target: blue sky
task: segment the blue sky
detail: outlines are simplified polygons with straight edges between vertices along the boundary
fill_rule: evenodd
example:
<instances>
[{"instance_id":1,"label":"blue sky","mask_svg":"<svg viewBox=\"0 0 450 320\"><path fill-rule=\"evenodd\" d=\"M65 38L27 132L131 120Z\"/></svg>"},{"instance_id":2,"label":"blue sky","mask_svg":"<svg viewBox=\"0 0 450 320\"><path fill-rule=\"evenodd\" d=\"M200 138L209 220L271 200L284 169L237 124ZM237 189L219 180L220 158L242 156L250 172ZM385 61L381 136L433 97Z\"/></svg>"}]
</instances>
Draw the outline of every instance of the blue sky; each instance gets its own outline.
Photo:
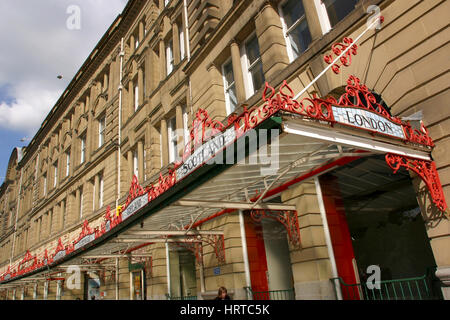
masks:
<instances>
[{"instance_id":1,"label":"blue sky","mask_svg":"<svg viewBox=\"0 0 450 320\"><path fill-rule=\"evenodd\" d=\"M0 149L0 184L3 183L10 155L15 147L24 147L33 138L43 120L102 36L126 5L127 0L41 0L37 1L27 0L0 0ZM74 20L75 11L67 10L73 5L79 9L79 20ZM72 21L80 21L79 28L68 27ZM63 79L58 79L57 75L62 75Z\"/></svg>"}]
</instances>

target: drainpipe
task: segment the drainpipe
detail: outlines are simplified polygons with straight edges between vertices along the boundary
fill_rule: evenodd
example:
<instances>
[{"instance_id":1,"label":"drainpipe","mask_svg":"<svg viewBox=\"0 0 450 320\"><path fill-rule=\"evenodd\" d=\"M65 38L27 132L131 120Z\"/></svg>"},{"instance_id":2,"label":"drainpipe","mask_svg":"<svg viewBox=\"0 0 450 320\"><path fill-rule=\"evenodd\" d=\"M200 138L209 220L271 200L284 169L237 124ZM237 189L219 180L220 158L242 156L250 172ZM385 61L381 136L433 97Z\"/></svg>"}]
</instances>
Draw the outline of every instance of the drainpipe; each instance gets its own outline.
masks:
<instances>
[{"instance_id":1,"label":"drainpipe","mask_svg":"<svg viewBox=\"0 0 450 320\"><path fill-rule=\"evenodd\" d=\"M205 293L205 283L204 270L203 265L200 265L199 268L200 281L201 289L201 293Z\"/></svg>"},{"instance_id":2,"label":"drainpipe","mask_svg":"<svg viewBox=\"0 0 450 320\"><path fill-rule=\"evenodd\" d=\"M187 0L183 0L183 5L185 20L185 41L186 45L187 61L189 62L191 57L190 48L189 26L188 15ZM192 89L190 76L188 76L189 94L189 101L192 102ZM190 104L190 112L192 116L193 114L193 107L191 102ZM184 141L185 146L189 142L185 141Z\"/></svg>"},{"instance_id":3,"label":"drainpipe","mask_svg":"<svg viewBox=\"0 0 450 320\"><path fill-rule=\"evenodd\" d=\"M121 42L121 47L119 55L120 57L120 68L119 93L119 108L118 113L119 111L118 118L118 156L117 165L118 163L117 172L117 188L116 209L119 204L121 185L120 186L121 175L120 177L121 169L121 138L122 116L123 90L123 86L122 82L123 78L123 72L124 44L124 40L122 37ZM116 288L116 299L118 299L118 293L117 295L118 288Z\"/></svg>"},{"instance_id":4,"label":"drainpipe","mask_svg":"<svg viewBox=\"0 0 450 320\"><path fill-rule=\"evenodd\" d=\"M321 217L322 219L325 237L328 253L330 259L332 270L332 277L335 278L334 283L338 300L343 300L342 295L340 284L338 279L338 275L336 262L333 250L331 238L329 230L323 198L319 180L317 176L314 179Z\"/></svg>"},{"instance_id":5,"label":"drainpipe","mask_svg":"<svg viewBox=\"0 0 450 320\"><path fill-rule=\"evenodd\" d=\"M239 210L239 216L240 230L242 246L244 263L245 278L246 282L246 286L250 289L251 289L251 282L250 271L248 255L248 251L247 247L246 236L244 220L244 215L242 210ZM249 291L246 291L249 300L253 299L252 298Z\"/></svg>"},{"instance_id":6,"label":"drainpipe","mask_svg":"<svg viewBox=\"0 0 450 320\"><path fill-rule=\"evenodd\" d=\"M187 0L183 0L183 5L185 20L185 40L186 46L187 60L189 64L191 58L190 45L189 25ZM189 74L188 76L189 98L190 112L192 119L194 116L194 112L192 102L192 85L191 80ZM189 143L188 141L184 141L184 148L188 142Z\"/></svg>"},{"instance_id":7,"label":"drainpipe","mask_svg":"<svg viewBox=\"0 0 450 320\"><path fill-rule=\"evenodd\" d=\"M188 15L187 4L187 0L184 0L183 3L184 12L185 16L185 31L186 37L185 35L186 48L188 63L190 60L190 48L189 29Z\"/></svg>"},{"instance_id":8,"label":"drainpipe","mask_svg":"<svg viewBox=\"0 0 450 320\"><path fill-rule=\"evenodd\" d=\"M201 293L205 293L205 285L204 268L203 264L202 262L199 266L199 273L200 279ZM199 228L196 229L199 230ZM203 256L202 259L203 261Z\"/></svg>"},{"instance_id":9,"label":"drainpipe","mask_svg":"<svg viewBox=\"0 0 450 320\"><path fill-rule=\"evenodd\" d=\"M169 248L169 243L167 242L165 243L166 251L166 265L167 281L168 293L170 297L171 291L171 280L170 265Z\"/></svg>"}]
</instances>

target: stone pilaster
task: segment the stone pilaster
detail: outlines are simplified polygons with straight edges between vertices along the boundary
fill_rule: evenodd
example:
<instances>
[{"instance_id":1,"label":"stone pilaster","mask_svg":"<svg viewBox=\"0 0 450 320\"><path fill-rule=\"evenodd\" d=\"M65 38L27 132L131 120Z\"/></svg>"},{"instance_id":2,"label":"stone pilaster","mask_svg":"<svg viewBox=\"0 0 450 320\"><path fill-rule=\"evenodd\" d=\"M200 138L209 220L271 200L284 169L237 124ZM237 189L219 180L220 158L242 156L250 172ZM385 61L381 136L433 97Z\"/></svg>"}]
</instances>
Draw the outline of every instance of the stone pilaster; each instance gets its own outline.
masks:
<instances>
[{"instance_id":1,"label":"stone pilaster","mask_svg":"<svg viewBox=\"0 0 450 320\"><path fill-rule=\"evenodd\" d=\"M138 143L138 149L137 147L138 155L138 178L141 183L144 181L144 145L142 140L139 140Z\"/></svg>"},{"instance_id":2,"label":"stone pilaster","mask_svg":"<svg viewBox=\"0 0 450 320\"><path fill-rule=\"evenodd\" d=\"M279 16L276 8L271 1L267 1L262 7L258 15L256 16L255 23L258 40L265 78L268 79L274 76L287 67L289 63L285 40L283 34L283 30Z\"/></svg>"},{"instance_id":3,"label":"stone pilaster","mask_svg":"<svg viewBox=\"0 0 450 320\"><path fill-rule=\"evenodd\" d=\"M174 64L175 66L179 64L181 59L180 58L180 46L179 31L179 27L177 23L173 21L172 28L173 50L174 60Z\"/></svg>"},{"instance_id":4,"label":"stone pilaster","mask_svg":"<svg viewBox=\"0 0 450 320\"><path fill-rule=\"evenodd\" d=\"M335 299L334 289L330 280L332 277L331 265L327 249L322 221L315 186L313 182L305 182L294 188L286 190L282 194L282 199L283 203L296 205L297 209L301 238L301 249L296 249L291 251L291 259L295 291L297 300L331 300Z\"/></svg>"},{"instance_id":5,"label":"stone pilaster","mask_svg":"<svg viewBox=\"0 0 450 320\"><path fill-rule=\"evenodd\" d=\"M306 19L308 23L308 27L311 35L311 38L313 42L318 39L322 37L322 30L319 19L316 6L314 2L315 1L307 0L303 0L303 5L305 12Z\"/></svg>"},{"instance_id":6,"label":"stone pilaster","mask_svg":"<svg viewBox=\"0 0 450 320\"><path fill-rule=\"evenodd\" d=\"M162 159L162 163L163 167L167 166L169 163L168 139L167 122L164 118L161 121L161 129L160 127L161 133L161 137L162 137L161 141L162 145L161 144Z\"/></svg>"},{"instance_id":7,"label":"stone pilaster","mask_svg":"<svg viewBox=\"0 0 450 320\"><path fill-rule=\"evenodd\" d=\"M143 66L140 66L138 70L138 103L141 107L144 101L144 73Z\"/></svg>"},{"instance_id":8,"label":"stone pilaster","mask_svg":"<svg viewBox=\"0 0 450 320\"><path fill-rule=\"evenodd\" d=\"M166 77L166 59L165 44L164 39L161 38L160 40L159 47L159 60L160 76L160 80L163 81Z\"/></svg>"},{"instance_id":9,"label":"stone pilaster","mask_svg":"<svg viewBox=\"0 0 450 320\"><path fill-rule=\"evenodd\" d=\"M239 46L235 40L233 40L230 44L230 46L232 62L234 78L235 82L236 92L238 103L241 103L246 100L246 97L244 83L242 68L240 58L240 53Z\"/></svg>"}]
</instances>

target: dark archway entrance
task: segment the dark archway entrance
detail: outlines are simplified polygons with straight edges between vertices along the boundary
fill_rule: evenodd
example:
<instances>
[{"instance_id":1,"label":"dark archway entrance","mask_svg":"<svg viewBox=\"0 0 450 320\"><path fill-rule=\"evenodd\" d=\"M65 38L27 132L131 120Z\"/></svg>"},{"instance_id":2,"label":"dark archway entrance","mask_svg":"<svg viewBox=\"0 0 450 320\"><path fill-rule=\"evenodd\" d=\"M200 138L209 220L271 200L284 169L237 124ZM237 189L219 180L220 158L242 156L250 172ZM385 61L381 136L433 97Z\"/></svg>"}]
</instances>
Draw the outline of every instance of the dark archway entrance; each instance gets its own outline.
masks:
<instances>
[{"instance_id":1,"label":"dark archway entrance","mask_svg":"<svg viewBox=\"0 0 450 320\"><path fill-rule=\"evenodd\" d=\"M339 275L342 279L341 289L344 299L383 299L398 298L413 299L439 297L440 290L433 291L433 283L431 278L427 277L435 266L435 261L427 235L424 223L409 174L405 171L394 174L386 164L383 156L374 156L358 160L330 172L320 177L320 181ZM372 272L367 273L368 266L378 266L381 271L381 289L368 290L365 282Z\"/></svg>"}]
</instances>

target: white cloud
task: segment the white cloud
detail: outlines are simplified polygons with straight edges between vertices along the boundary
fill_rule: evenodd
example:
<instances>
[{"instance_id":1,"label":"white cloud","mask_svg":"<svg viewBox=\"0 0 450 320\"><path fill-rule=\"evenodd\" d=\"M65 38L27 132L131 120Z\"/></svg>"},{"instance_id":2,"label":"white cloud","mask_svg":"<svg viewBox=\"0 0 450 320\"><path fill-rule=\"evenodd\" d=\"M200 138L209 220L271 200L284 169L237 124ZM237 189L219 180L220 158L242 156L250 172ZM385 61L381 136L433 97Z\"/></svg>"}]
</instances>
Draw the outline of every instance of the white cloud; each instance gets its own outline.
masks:
<instances>
[{"instance_id":1,"label":"white cloud","mask_svg":"<svg viewBox=\"0 0 450 320\"><path fill-rule=\"evenodd\" d=\"M21 131L28 135L30 139L39 128L44 119L59 97L60 93L58 90L47 90L44 88L39 87L32 83L23 83L14 87L14 92L13 94L16 100L8 104L6 103L0 103L0 127L16 131Z\"/></svg>"},{"instance_id":2,"label":"white cloud","mask_svg":"<svg viewBox=\"0 0 450 320\"><path fill-rule=\"evenodd\" d=\"M0 128L26 132L31 138L61 94L108 28L123 9L127 1L123 0L46 0L34 1L12 0L1 0L0 5L0 47L0 88L8 88L7 96L0 95ZM66 23L70 15L66 12L69 5L78 5L81 10L81 30L69 30ZM59 74L64 75L62 80L56 79Z\"/></svg>"}]
</instances>

